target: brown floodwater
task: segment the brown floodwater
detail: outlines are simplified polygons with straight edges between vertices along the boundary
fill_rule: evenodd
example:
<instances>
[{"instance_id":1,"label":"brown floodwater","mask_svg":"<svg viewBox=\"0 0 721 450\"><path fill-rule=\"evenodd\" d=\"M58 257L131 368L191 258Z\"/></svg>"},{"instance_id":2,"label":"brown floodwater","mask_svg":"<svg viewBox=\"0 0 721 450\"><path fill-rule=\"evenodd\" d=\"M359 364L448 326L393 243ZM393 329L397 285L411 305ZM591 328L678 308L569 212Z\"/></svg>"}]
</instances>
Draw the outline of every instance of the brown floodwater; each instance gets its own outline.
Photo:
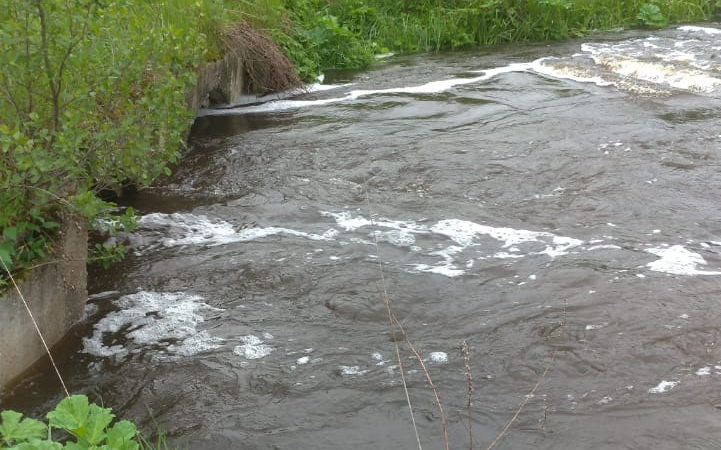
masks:
<instances>
[{"instance_id":1,"label":"brown floodwater","mask_svg":"<svg viewBox=\"0 0 721 450\"><path fill-rule=\"evenodd\" d=\"M475 447L486 448L525 401L525 406L496 449L704 449L721 447L721 82L721 27L710 23L700 27L608 34L557 44L514 45L470 52L386 58L367 71L329 74L323 84L291 98L219 111L204 111L192 129L189 151L172 176L127 200L142 216L139 230L129 236L130 257L108 271L92 270L88 316L55 351L70 389L101 401L151 434L159 423L174 447L212 449L258 449L417 448L391 330L381 292L386 288L393 310L425 362L446 411L451 448L468 448L468 390L462 342L468 342L473 385L470 420ZM440 415L420 364L401 339L401 361L420 441L426 449L444 447ZM38 415L63 395L52 373L43 366L0 398L0 406Z\"/></svg>"}]
</instances>

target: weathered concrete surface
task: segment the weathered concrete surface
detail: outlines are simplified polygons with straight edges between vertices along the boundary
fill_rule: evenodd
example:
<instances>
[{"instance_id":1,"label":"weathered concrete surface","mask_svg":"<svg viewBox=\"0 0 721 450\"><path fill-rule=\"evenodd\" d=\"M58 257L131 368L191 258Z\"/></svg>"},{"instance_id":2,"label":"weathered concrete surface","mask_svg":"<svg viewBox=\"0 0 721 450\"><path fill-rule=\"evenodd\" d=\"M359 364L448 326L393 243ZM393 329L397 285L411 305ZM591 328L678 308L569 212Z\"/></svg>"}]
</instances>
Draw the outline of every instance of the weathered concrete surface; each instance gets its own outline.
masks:
<instances>
[{"instance_id":1,"label":"weathered concrete surface","mask_svg":"<svg viewBox=\"0 0 721 450\"><path fill-rule=\"evenodd\" d=\"M227 53L224 58L214 62L208 63L199 70L196 86L190 93L188 97L189 105L195 111L213 106L227 106L236 105L247 102L247 97L244 92L245 86L245 71L244 62L237 56Z\"/></svg>"},{"instance_id":2,"label":"weathered concrete surface","mask_svg":"<svg viewBox=\"0 0 721 450\"><path fill-rule=\"evenodd\" d=\"M60 235L54 253L48 257L46 264L34 269L26 279L19 284L20 289L28 304L49 347L64 337L73 324L82 319L87 295L86 283L87 279L86 265L87 253L87 230L83 220L67 217L62 222ZM45 356L46 352L39 337L17 292L13 289L0 297L0 389L16 378L37 361Z\"/></svg>"}]
</instances>

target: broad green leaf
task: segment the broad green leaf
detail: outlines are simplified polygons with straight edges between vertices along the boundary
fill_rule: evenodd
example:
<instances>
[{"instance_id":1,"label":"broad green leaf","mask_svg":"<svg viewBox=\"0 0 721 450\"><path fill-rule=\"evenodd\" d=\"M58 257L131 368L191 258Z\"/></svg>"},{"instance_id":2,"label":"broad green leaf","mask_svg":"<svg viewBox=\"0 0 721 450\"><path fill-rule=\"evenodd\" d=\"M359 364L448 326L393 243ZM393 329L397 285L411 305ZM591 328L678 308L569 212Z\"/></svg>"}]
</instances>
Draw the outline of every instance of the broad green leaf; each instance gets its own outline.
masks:
<instances>
[{"instance_id":1,"label":"broad green leaf","mask_svg":"<svg viewBox=\"0 0 721 450\"><path fill-rule=\"evenodd\" d=\"M63 450L63 445L57 442L50 441L44 440L34 439L30 441L22 443L16 446L11 448L10 450Z\"/></svg>"},{"instance_id":2,"label":"broad green leaf","mask_svg":"<svg viewBox=\"0 0 721 450\"><path fill-rule=\"evenodd\" d=\"M13 441L21 442L33 439L39 439L44 437L47 433L47 429L45 424L37 420L29 418L22 419L22 414L14 411L3 411L0 415L2 419L2 424L0 424L0 435L6 443Z\"/></svg>"},{"instance_id":3,"label":"broad green leaf","mask_svg":"<svg viewBox=\"0 0 721 450\"><path fill-rule=\"evenodd\" d=\"M84 428L87 426L88 416L90 410L87 397L84 395L74 395L64 399L56 406L55 410L48 413L47 416L49 423L52 427L61 428L71 432L77 435L84 431Z\"/></svg>"},{"instance_id":4,"label":"broad green leaf","mask_svg":"<svg viewBox=\"0 0 721 450\"><path fill-rule=\"evenodd\" d=\"M83 437L92 445L96 445L105 439L105 430L114 417L110 409L101 407L95 404L90 404L89 414L87 424L84 431Z\"/></svg>"},{"instance_id":5,"label":"broad green leaf","mask_svg":"<svg viewBox=\"0 0 721 450\"><path fill-rule=\"evenodd\" d=\"M118 422L111 428L107 432L107 444L111 449L126 450L137 450L139 446L137 442L133 441L137 434L137 430L134 424L128 421L123 420Z\"/></svg>"}]
</instances>

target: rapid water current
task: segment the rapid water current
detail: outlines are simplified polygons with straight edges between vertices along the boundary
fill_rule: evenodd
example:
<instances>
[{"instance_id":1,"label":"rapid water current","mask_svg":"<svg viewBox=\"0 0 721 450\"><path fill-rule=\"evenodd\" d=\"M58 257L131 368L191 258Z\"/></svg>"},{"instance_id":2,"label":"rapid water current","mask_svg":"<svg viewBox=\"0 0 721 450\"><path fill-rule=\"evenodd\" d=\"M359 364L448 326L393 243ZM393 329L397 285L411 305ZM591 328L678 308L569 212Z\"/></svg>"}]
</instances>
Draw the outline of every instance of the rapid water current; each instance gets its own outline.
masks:
<instances>
[{"instance_id":1,"label":"rapid water current","mask_svg":"<svg viewBox=\"0 0 721 450\"><path fill-rule=\"evenodd\" d=\"M390 332L383 291L430 373L446 412L451 449L468 448L468 388L462 342L468 341L473 388L470 418L475 448L485 448L525 403L496 449L644 449L717 448L721 447L721 70L721 24L666 29L608 34L557 44L514 45L470 52L386 58L367 71L329 74L324 82L292 97L228 109L203 111L192 129L189 152L170 178L128 200L142 216L139 230L128 236L130 258L108 272L94 271L87 318L56 351L72 391L88 393L152 432L156 420L179 448L228 449L417 449L394 342L400 342L402 368L423 448L443 448L440 414L422 368L398 334ZM38 413L62 396L50 371L42 372L6 393L0 406Z\"/></svg>"}]
</instances>

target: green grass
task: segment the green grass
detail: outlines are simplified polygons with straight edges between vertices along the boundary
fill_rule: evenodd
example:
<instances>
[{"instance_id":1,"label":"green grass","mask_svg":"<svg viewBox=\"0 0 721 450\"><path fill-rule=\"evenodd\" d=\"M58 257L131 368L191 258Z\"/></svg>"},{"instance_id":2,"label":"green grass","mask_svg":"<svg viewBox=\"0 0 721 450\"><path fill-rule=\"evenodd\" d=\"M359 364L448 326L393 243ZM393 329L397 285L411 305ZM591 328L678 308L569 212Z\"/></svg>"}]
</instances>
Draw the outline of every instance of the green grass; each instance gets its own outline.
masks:
<instances>
[{"instance_id":1,"label":"green grass","mask_svg":"<svg viewBox=\"0 0 721 450\"><path fill-rule=\"evenodd\" d=\"M638 16L643 11L658 9L658 19L671 23L706 20L713 16L715 6L707 0L642 1L638 0L427 0L387 2L379 0L335 0L326 7L330 14L338 17L340 22L358 34L361 39L373 42L378 46L401 52L434 51L475 47L510 42L555 40L584 35L592 31L650 25Z\"/></svg>"}]
</instances>

